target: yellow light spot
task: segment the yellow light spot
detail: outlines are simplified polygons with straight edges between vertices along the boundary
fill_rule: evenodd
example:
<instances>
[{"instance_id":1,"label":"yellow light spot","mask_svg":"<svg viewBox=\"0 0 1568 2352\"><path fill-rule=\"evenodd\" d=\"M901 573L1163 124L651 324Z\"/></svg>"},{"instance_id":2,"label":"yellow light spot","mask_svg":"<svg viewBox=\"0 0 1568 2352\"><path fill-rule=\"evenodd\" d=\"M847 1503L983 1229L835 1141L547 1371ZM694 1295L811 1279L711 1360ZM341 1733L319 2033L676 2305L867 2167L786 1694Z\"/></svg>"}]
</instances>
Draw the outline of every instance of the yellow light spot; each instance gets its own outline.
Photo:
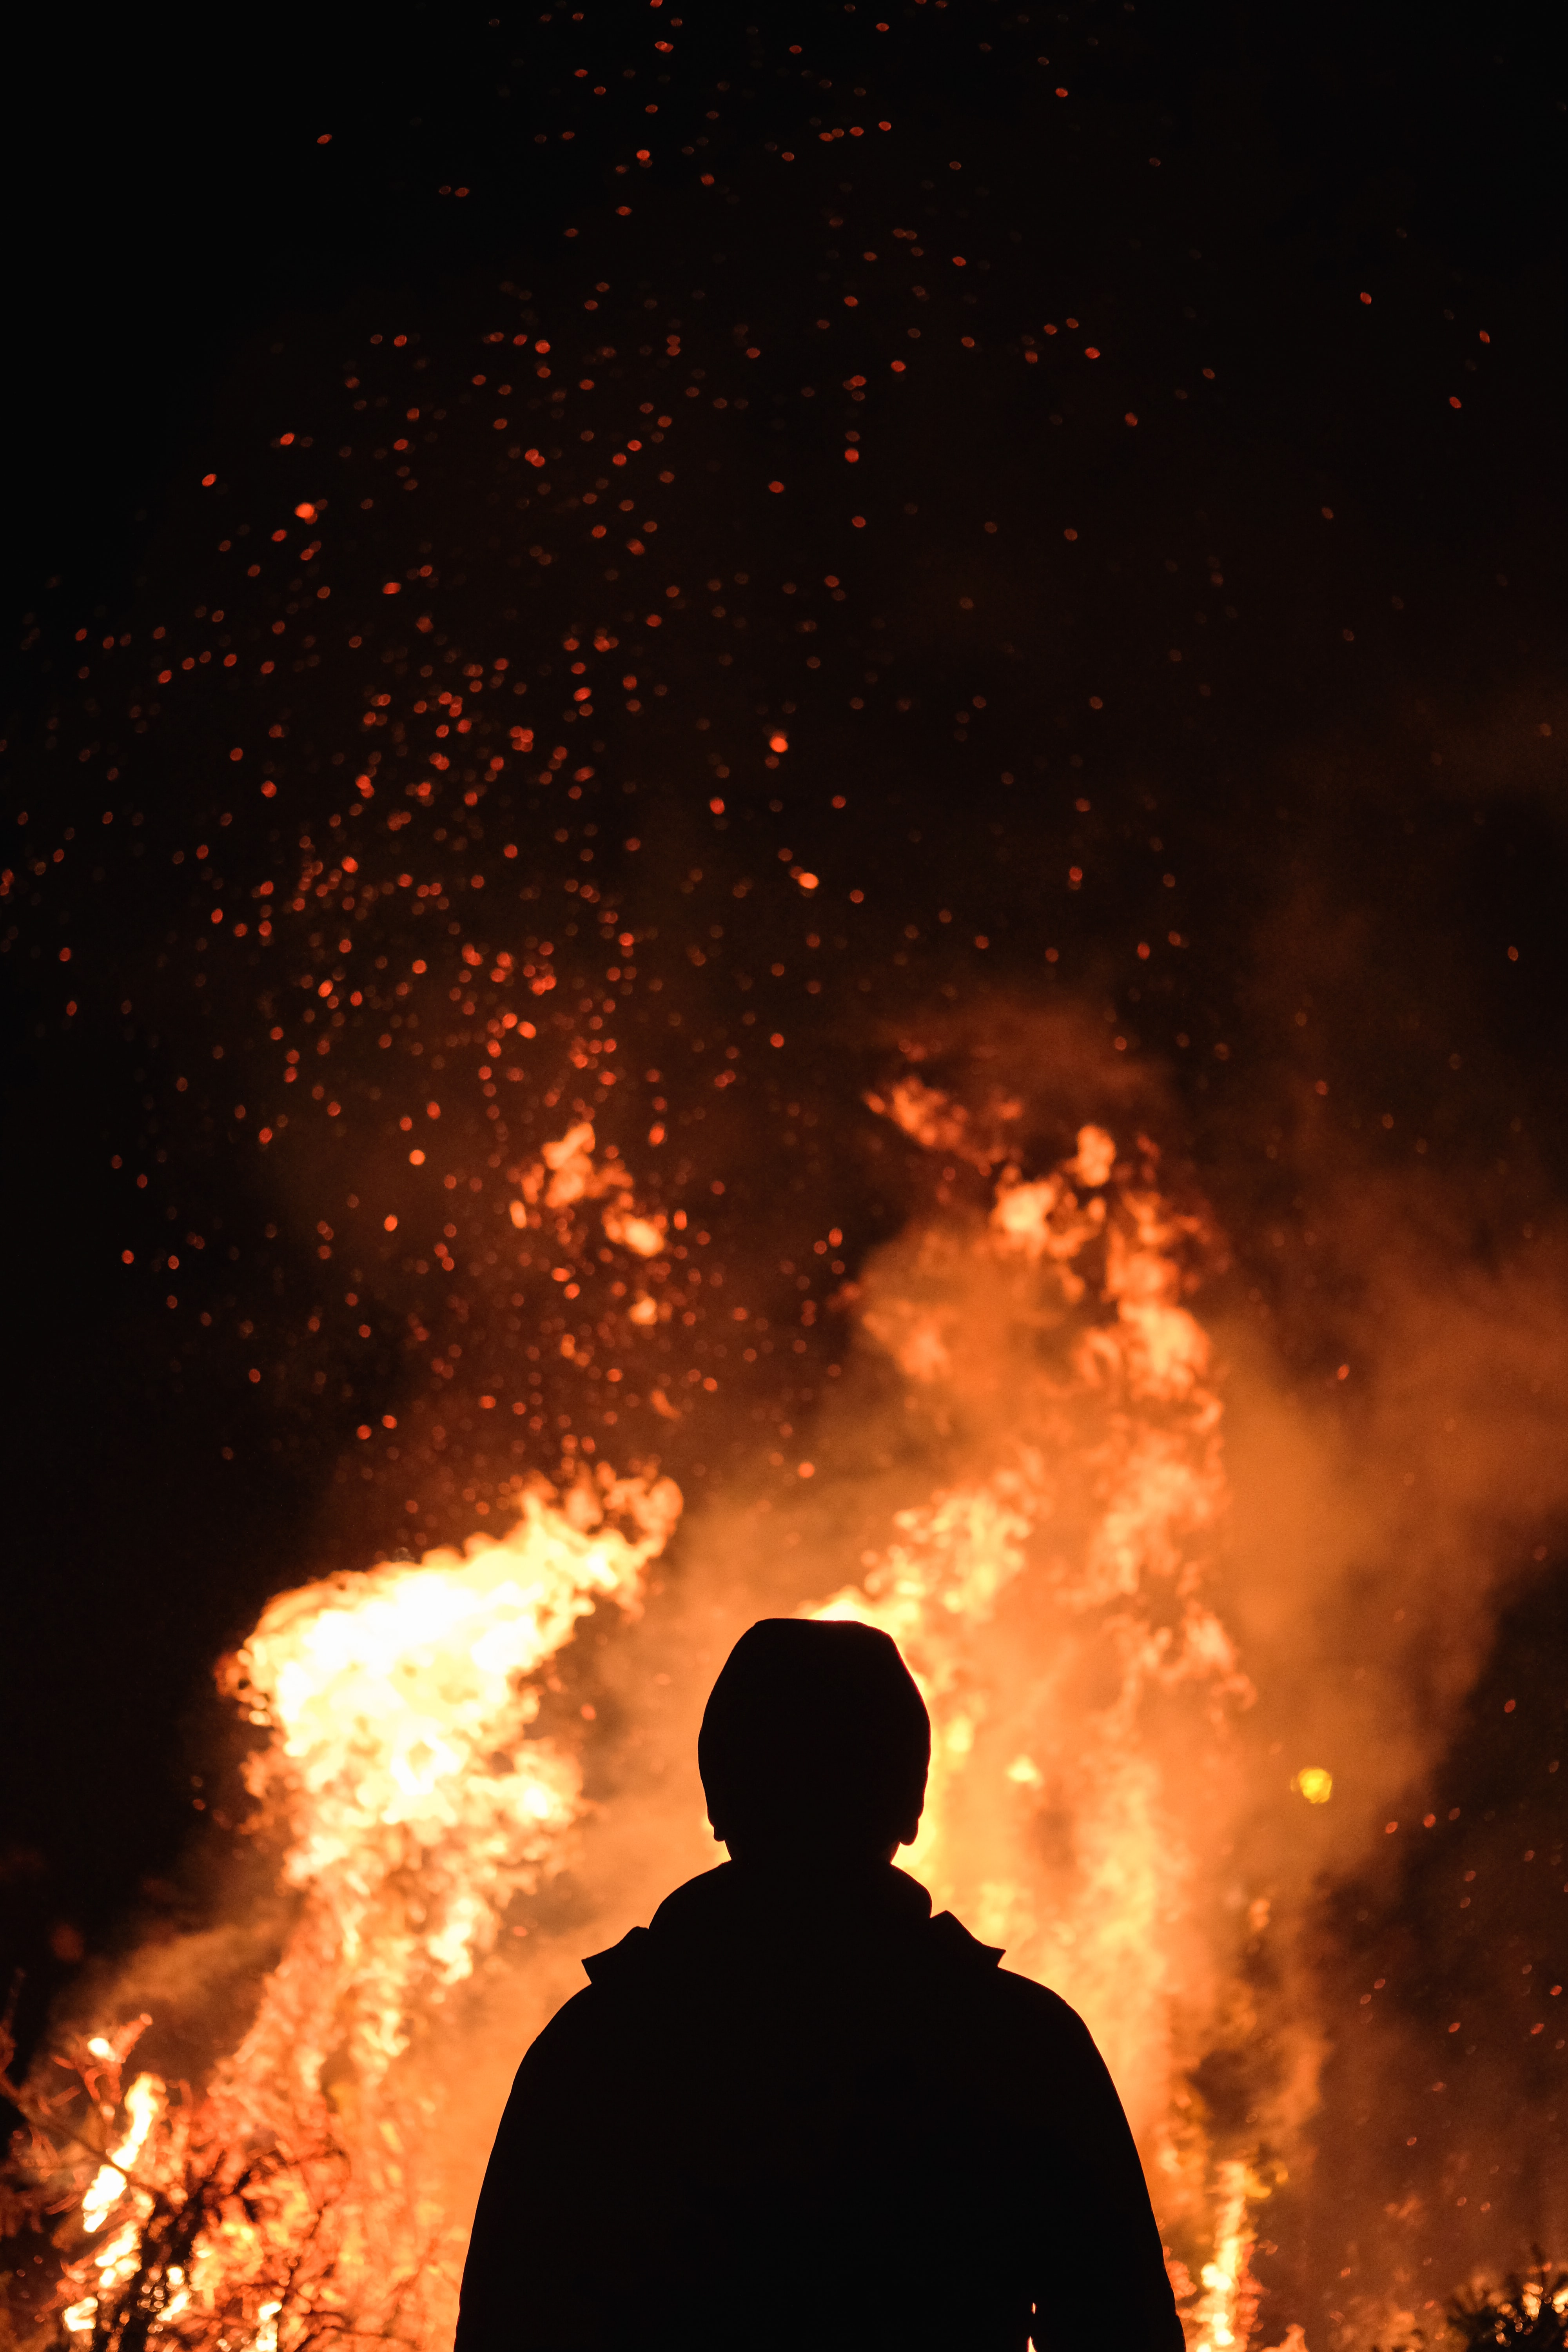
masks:
<instances>
[{"instance_id":1,"label":"yellow light spot","mask_svg":"<svg viewBox=\"0 0 1568 2352\"><path fill-rule=\"evenodd\" d=\"M1331 1773L1324 1768L1314 1766L1302 1767L1294 1777L1292 1785L1310 1805L1321 1805L1328 1802L1332 1794L1333 1781Z\"/></svg>"}]
</instances>

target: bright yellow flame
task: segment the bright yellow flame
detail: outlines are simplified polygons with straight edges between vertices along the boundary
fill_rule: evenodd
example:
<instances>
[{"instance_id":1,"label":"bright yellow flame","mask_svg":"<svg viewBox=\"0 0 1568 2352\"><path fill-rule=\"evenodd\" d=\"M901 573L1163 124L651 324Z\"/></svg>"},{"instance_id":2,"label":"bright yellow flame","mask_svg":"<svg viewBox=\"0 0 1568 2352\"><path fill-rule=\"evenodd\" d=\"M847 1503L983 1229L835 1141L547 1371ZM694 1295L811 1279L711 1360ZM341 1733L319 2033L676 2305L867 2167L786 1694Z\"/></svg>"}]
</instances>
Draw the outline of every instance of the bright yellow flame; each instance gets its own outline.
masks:
<instances>
[{"instance_id":1,"label":"bright yellow flame","mask_svg":"<svg viewBox=\"0 0 1568 2352\"><path fill-rule=\"evenodd\" d=\"M92 2333L101 2299L135 2276L141 2265L141 2220L132 2216L90 2260L98 2273L97 2290L67 2307L60 2315L68 2333L75 2335ZM144 2213L151 2206L152 2199L144 2197L140 2200Z\"/></svg>"},{"instance_id":2,"label":"bright yellow flame","mask_svg":"<svg viewBox=\"0 0 1568 2352\"><path fill-rule=\"evenodd\" d=\"M1189 2335L1190 2352L1243 2352L1258 2294L1248 2267L1253 2238L1247 2214L1249 2197L1256 2192L1243 2164L1234 2161L1220 2166L1220 2200L1214 2259L1201 2266L1203 2293L1188 2323L1196 2322L1196 2332Z\"/></svg>"},{"instance_id":3,"label":"bright yellow flame","mask_svg":"<svg viewBox=\"0 0 1568 2352\"><path fill-rule=\"evenodd\" d=\"M85 2230L119 2220L110 2242L69 2268L68 2334L90 2334L142 2267L154 2189L178 2206L194 2179L238 2180L261 2146L274 2152L244 2191L214 2194L183 2265L166 2272L163 2318L184 2313L202 2338L245 2310L249 2352L277 2352L282 2311L395 2311L400 2336L423 2347L449 2340L463 2229L414 2159L429 2136L429 2097L394 2072L414 2036L495 1945L508 1902L559 1864L561 1840L582 1809L576 1758L531 1729L541 1705L535 1683L587 1614L607 1601L635 1615L647 1564L662 1549L682 1506L675 1485L605 1472L560 1495L542 1486L517 1495L517 1522L499 1538L327 1580L274 1600L224 1678L249 1721L272 1736L248 1760L247 1780L263 1809L257 1824L283 1831L281 1877L289 1897L280 1957L265 1981L249 2032L213 2075L205 2102L170 2104L157 2077L139 2075L125 2096L126 2129L79 2209ZM118 2059L129 2043L126 2034L95 2036L91 2054Z\"/></svg>"},{"instance_id":4,"label":"bright yellow flame","mask_svg":"<svg viewBox=\"0 0 1568 2352\"><path fill-rule=\"evenodd\" d=\"M81 2210L82 2224L89 2232L98 2231L126 2189L126 2168L134 2161L165 2101L165 2084L153 2074L141 2074L132 2081L124 2101L130 2126L120 2146L112 2151L110 2160L100 2168L83 2200ZM89 2045L95 2055L113 2055L112 2046L97 2036Z\"/></svg>"},{"instance_id":5,"label":"bright yellow flame","mask_svg":"<svg viewBox=\"0 0 1568 2352\"><path fill-rule=\"evenodd\" d=\"M1307 1766L1300 1769L1294 1777L1292 1784L1309 1803L1316 1806L1325 1804L1331 1800L1333 1788L1332 1774L1327 1769L1317 1766Z\"/></svg>"},{"instance_id":6,"label":"bright yellow flame","mask_svg":"<svg viewBox=\"0 0 1568 2352\"><path fill-rule=\"evenodd\" d=\"M681 1506L672 1482L605 1478L578 1486L558 1503L541 1489L524 1493L510 1532L429 1554L416 1567L389 1563L362 1575L343 1574L273 1601L235 1664L229 1685L278 1736L250 1764L252 1792L285 1806L294 1830L284 1864L284 1883L305 1891L320 1931L340 1954L330 1983L316 1983L306 2002L316 2026L301 2042L299 2009L265 2008L234 2063L244 2070L268 2045L291 2075L314 2083L348 2005L351 2053L376 2075L405 2048L412 2010L464 1979L493 1940L510 1895L532 1885L550 1843L577 1811L576 1767L549 1741L526 1738L540 1701L525 1680L558 1652L582 1617L605 1600L635 1609L645 1563L660 1549ZM393 1895L412 1868L418 1874L417 1895Z\"/></svg>"}]
</instances>

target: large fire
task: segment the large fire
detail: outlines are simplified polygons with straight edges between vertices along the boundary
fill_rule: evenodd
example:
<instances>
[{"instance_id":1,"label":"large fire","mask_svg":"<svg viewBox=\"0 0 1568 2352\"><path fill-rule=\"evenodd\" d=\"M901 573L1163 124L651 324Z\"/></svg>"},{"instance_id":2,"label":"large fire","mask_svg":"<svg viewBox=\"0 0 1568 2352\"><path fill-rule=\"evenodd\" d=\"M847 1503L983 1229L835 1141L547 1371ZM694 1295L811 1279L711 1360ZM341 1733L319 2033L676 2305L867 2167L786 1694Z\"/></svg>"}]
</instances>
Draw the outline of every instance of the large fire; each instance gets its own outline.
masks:
<instances>
[{"instance_id":1,"label":"large fire","mask_svg":"<svg viewBox=\"0 0 1568 2352\"><path fill-rule=\"evenodd\" d=\"M1034 316L1063 267L1061 205L1021 278L1000 263L1038 204L1037 122L1006 200L954 155L932 184L890 110L757 150L752 198L723 185L705 89L680 198L632 145L558 268L530 227L528 277L345 338L342 379L266 377L250 433L192 470L222 537L188 614L164 577L119 634L77 629L79 698L7 889L47 909L48 968L133 1080L113 1142L118 1266L181 1396L211 1376L232 1489L308 1456L329 1499L311 1536L343 1570L274 1598L219 1677L249 1797L207 1925L86 1969L15 2100L27 2124L0 2196L42 2285L12 2300L22 2352L291 2352L354 2335L445 2352L478 2178L515 2059L600 1948L712 1857L693 1764L697 1712L730 1641L759 1613L858 1615L895 1635L930 1701L936 1752L913 1869L973 1929L1082 2011L1110 2062L1144 2154L1192 2352L1396 2343L1560 2224L1558 1811L1437 1784L1503 1596L1546 1558L1563 1508L1568 1264L1518 1179L1532 1121L1470 1078L1485 1025L1335 929L1348 860L1297 866L1301 746L1289 736L1289 890L1244 919L1260 756L1223 715L1258 698L1251 585L1283 545L1150 455L1168 446L1100 324ZM1330 531L1318 635L1363 672L1364 542ZM1436 754L1423 824L1473 855L1489 795ZM1505 1835L1534 1909L1488 1913L1489 2025L1478 2024L1482 1876L1500 1877ZM1214 1215L1179 1175L1178 1142L1207 1169L1247 1271L1226 1287ZM1215 824L1197 770L1230 771L1245 741L1247 823ZM1234 463L1234 421L1182 385L1180 424ZM1360 1908L1370 1852L1413 1873L1381 1916ZM1384 1053L1351 1086L1375 972ZM1467 1191L1448 1146L1461 1130L1500 1181ZM1283 709L1298 710L1305 627L1292 604ZM103 924L100 856L142 929ZM636 141L678 136L638 82ZM793 273L755 229L787 216ZM1543 2270L1519 2311L1568 2305ZM1394 838L1403 894L1419 797Z\"/></svg>"},{"instance_id":2,"label":"large fire","mask_svg":"<svg viewBox=\"0 0 1568 2352\"><path fill-rule=\"evenodd\" d=\"M929 1465L925 1499L894 1507L847 1582L831 1546L795 1549L799 1608L879 1623L898 1638L930 1701L935 1735L930 1802L910 1865L1016 1967L1058 1989L1089 2019L1124 2095L1148 2163L1194 2352L1242 2352L1254 2316L1251 2237L1280 2148L1208 2128L1184 2082L1199 2034L1236 1999L1236 1928L1198 1855L1199 1823L1222 1804L1231 1723L1253 1695L1210 1588L1226 1490L1211 1342L1189 1305L1205 1241L1201 1216L1164 1197L1154 1145L1084 1125L1065 1164L1030 1178L1009 1154L1006 1104L984 1135L958 1106L911 1081L879 1108L935 1155L960 1154L988 1172L988 1217L944 1201L869 1265L859 1307L866 1349L897 1370L901 1412ZM525 1915L546 1881L595 1868L580 1762L537 1727L542 1692L584 1619L610 1612L636 1643L647 1567L667 1547L682 1508L672 1483L601 1467L562 1490L520 1486L508 1532L278 1597L220 1680L260 1742L247 1765L258 1835L275 1838L288 1919L247 2030L197 2092L129 2065L149 2017L105 2018L67 2052L69 2088L29 2096L36 2173L71 2216L58 2325L94 2347L154 2343L287 2352L331 2334L394 2337L437 2352L450 2331L471 2188L516 2046L487 2045L478 2093L454 2090L476 2071L475 2000L537 2021L562 1991ZM661 1241L579 1127L520 1183L515 1223L594 1202L604 1223ZM631 1780L613 1801L632 1833L642 1806L664 1840L666 1802ZM599 1862L594 1901L612 1919L646 1896ZM710 1669L690 1664L689 1703L700 1704ZM679 1830L696 1852L698 1803Z\"/></svg>"}]
</instances>

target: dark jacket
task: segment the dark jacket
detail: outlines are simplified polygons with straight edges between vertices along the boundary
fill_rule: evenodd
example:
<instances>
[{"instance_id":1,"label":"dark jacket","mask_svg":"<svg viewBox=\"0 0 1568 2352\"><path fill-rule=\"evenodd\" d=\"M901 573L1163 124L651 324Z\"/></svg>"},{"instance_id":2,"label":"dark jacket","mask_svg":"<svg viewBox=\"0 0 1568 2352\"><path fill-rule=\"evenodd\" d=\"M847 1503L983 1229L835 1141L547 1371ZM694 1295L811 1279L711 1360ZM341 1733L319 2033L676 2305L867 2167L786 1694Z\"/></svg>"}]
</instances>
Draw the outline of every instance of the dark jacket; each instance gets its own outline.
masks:
<instances>
[{"instance_id":1,"label":"dark jacket","mask_svg":"<svg viewBox=\"0 0 1568 2352\"><path fill-rule=\"evenodd\" d=\"M1117 2095L1085 2025L1056 1994L1008 1970L906 1874L882 1864L832 1887L803 1888L731 1863L680 1887L643 1927L585 1964L592 1982L560 2011L524 2057L500 2128L479 2200L464 2281L456 2352L1182 2352L1183 2338L1139 2160Z\"/></svg>"}]
</instances>

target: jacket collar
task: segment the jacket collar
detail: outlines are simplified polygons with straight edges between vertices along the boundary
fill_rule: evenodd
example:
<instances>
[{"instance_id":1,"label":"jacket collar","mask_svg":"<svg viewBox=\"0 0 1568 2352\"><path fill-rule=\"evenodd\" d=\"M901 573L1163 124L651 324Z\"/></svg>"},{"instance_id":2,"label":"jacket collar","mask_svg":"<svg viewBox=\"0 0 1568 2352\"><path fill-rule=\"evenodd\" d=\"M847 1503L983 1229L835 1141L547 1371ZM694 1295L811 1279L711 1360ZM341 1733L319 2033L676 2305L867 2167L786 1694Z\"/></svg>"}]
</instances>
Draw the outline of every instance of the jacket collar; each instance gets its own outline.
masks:
<instances>
[{"instance_id":1,"label":"jacket collar","mask_svg":"<svg viewBox=\"0 0 1568 2352\"><path fill-rule=\"evenodd\" d=\"M1004 1954L976 1942L950 1912L932 1918L930 1893L906 1873L880 1863L841 1873L787 1871L729 1862L688 1882L664 1899L647 1928L635 1927L620 1943L584 1961L591 1981L596 1985L665 1964L684 1970L797 1961L804 1964L882 1958L922 1948L947 1958L994 1968Z\"/></svg>"}]
</instances>

